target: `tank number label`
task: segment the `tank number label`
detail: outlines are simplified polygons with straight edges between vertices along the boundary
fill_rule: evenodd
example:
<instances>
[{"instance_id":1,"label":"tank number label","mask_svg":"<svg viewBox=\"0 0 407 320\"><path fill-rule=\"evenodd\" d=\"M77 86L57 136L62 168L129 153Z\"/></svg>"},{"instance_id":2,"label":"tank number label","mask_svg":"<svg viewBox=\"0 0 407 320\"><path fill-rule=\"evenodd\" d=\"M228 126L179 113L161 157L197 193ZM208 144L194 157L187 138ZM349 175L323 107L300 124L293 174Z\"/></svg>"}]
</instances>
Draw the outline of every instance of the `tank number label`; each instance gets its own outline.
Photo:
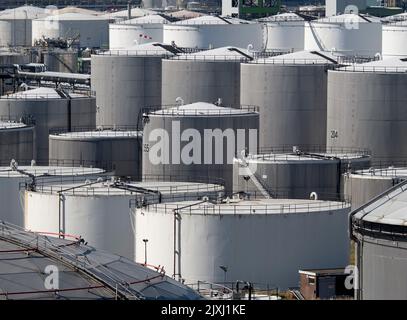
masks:
<instances>
[{"instance_id":1,"label":"tank number label","mask_svg":"<svg viewBox=\"0 0 407 320\"><path fill-rule=\"evenodd\" d=\"M339 135L337 130L331 130L331 139L335 139L338 138L338 134Z\"/></svg>"},{"instance_id":2,"label":"tank number label","mask_svg":"<svg viewBox=\"0 0 407 320\"><path fill-rule=\"evenodd\" d=\"M143 147L143 151L145 152L149 152L150 150L150 145L148 144L144 144Z\"/></svg>"}]
</instances>

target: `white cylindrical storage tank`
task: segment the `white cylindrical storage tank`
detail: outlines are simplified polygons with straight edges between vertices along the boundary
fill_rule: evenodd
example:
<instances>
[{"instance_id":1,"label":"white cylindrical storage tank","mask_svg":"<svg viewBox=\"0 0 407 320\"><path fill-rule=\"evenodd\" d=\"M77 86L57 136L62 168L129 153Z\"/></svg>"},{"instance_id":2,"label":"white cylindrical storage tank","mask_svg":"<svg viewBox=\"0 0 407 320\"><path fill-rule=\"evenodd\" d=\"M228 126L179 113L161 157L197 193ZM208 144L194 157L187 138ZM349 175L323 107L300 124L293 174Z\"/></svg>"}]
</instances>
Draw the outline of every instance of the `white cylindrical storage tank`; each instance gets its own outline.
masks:
<instances>
[{"instance_id":1,"label":"white cylindrical storage tank","mask_svg":"<svg viewBox=\"0 0 407 320\"><path fill-rule=\"evenodd\" d=\"M250 45L256 50L263 50L263 25L259 23L235 18L214 16L203 16L172 23L164 25L163 38L164 43L168 44L175 43L176 46L186 48L210 49L231 46L246 48Z\"/></svg>"},{"instance_id":2,"label":"white cylindrical storage tank","mask_svg":"<svg viewBox=\"0 0 407 320\"><path fill-rule=\"evenodd\" d=\"M407 114L403 111L405 107L405 88L407 84L407 61L395 58L346 67L328 71L327 147L348 147L371 150L373 165L387 165L392 164L396 165L401 161L405 161L407 157L407 147L405 140L407 133Z\"/></svg>"},{"instance_id":3,"label":"white cylindrical storage tank","mask_svg":"<svg viewBox=\"0 0 407 320\"><path fill-rule=\"evenodd\" d=\"M261 195L263 189L271 196L277 198L283 198L306 199L314 197L327 200L338 200L343 199L343 182L341 178L343 173L348 170L353 171L359 169L368 168L370 165L370 157L363 152L348 152L340 150L335 153L331 149L328 153L320 152L311 153L304 152L278 152L250 155L244 159L235 159L234 163L233 180L233 191Z\"/></svg>"},{"instance_id":4,"label":"white cylindrical storage tank","mask_svg":"<svg viewBox=\"0 0 407 320\"><path fill-rule=\"evenodd\" d=\"M345 193L348 199L350 199L352 204L352 209L356 209L365 204L402 181L407 180L407 168L401 167L390 167L386 168L372 168L364 170L359 170L349 174L344 174L344 181Z\"/></svg>"},{"instance_id":5,"label":"white cylindrical storage tank","mask_svg":"<svg viewBox=\"0 0 407 320\"><path fill-rule=\"evenodd\" d=\"M128 20L122 21L109 25L109 49L125 49L134 45L152 42L156 42L163 43L163 25L169 22L164 16L158 15L149 15L143 17L135 18Z\"/></svg>"},{"instance_id":6,"label":"white cylindrical storage tank","mask_svg":"<svg viewBox=\"0 0 407 320\"><path fill-rule=\"evenodd\" d=\"M59 72L70 73L78 73L78 52L73 50L54 49L48 51L42 52L42 59L47 68L47 71Z\"/></svg>"},{"instance_id":7,"label":"white cylindrical storage tank","mask_svg":"<svg viewBox=\"0 0 407 320\"><path fill-rule=\"evenodd\" d=\"M103 173L104 170L93 168L54 167L42 166L19 166L16 163L17 168L8 167L0 167L0 201L1 205L0 210L0 219L9 223L23 227L24 225L24 210L25 206L24 191L24 184L31 185L32 187L33 178L37 179L54 180L63 181L67 179L71 181L78 178L78 176L96 176Z\"/></svg>"},{"instance_id":8,"label":"white cylindrical storage tank","mask_svg":"<svg viewBox=\"0 0 407 320\"><path fill-rule=\"evenodd\" d=\"M0 46L32 46L32 23L34 19L45 17L47 13L45 9L37 7L31 6L24 6L16 8L5 10L0 13Z\"/></svg>"},{"instance_id":9,"label":"white cylindrical storage tank","mask_svg":"<svg viewBox=\"0 0 407 320\"><path fill-rule=\"evenodd\" d=\"M220 204L189 202L149 205L145 208L135 209L136 241L136 261L144 256L144 244L142 239L148 239L148 263L161 265L170 273L185 280L185 283L193 283L200 280L215 283L234 283L238 280L284 289L298 285L298 270L305 268L335 268L348 264L349 242L347 232L349 205L341 202L329 202L310 200L267 199L257 199L244 201L232 200ZM222 270L222 266L227 270L227 274Z\"/></svg>"},{"instance_id":10,"label":"white cylindrical storage tank","mask_svg":"<svg viewBox=\"0 0 407 320\"><path fill-rule=\"evenodd\" d=\"M403 21L390 21L383 24L382 47L382 54L384 58L400 57L401 58L407 56L407 18Z\"/></svg>"},{"instance_id":11,"label":"white cylindrical storage tank","mask_svg":"<svg viewBox=\"0 0 407 320\"><path fill-rule=\"evenodd\" d=\"M300 51L304 50L304 38L305 22L302 17L295 13L283 13L258 20L265 24L265 33L266 31L265 40L266 42L264 46L266 50L285 50Z\"/></svg>"},{"instance_id":12,"label":"white cylindrical storage tank","mask_svg":"<svg viewBox=\"0 0 407 320\"><path fill-rule=\"evenodd\" d=\"M110 130L99 130L95 131L68 132L49 135L49 164L57 166L74 166L95 167L102 168L111 173L117 176L130 176L134 178L141 178L141 165L142 159L141 155L142 145L142 132L134 131Z\"/></svg>"},{"instance_id":13,"label":"white cylindrical storage tank","mask_svg":"<svg viewBox=\"0 0 407 320\"><path fill-rule=\"evenodd\" d=\"M107 250L133 260L135 259L135 219L129 207L131 202L136 206L151 203L179 201L179 199L188 199L194 202L206 196L214 198L224 191L222 186L212 184L181 182L172 181L168 182L157 181L145 182L98 182L92 179L87 186L85 182L71 184L57 185L37 185L36 191L26 191L25 222L25 227L30 230L35 231L70 234L83 237L86 242L99 249ZM62 216L59 221L59 211Z\"/></svg>"},{"instance_id":14,"label":"white cylindrical storage tank","mask_svg":"<svg viewBox=\"0 0 407 320\"><path fill-rule=\"evenodd\" d=\"M12 158L21 164L30 164L33 159L35 159L35 130L33 125L27 125L23 123L13 122L6 122L0 121L0 166L5 166L9 165Z\"/></svg>"},{"instance_id":15,"label":"white cylindrical storage tank","mask_svg":"<svg viewBox=\"0 0 407 320\"><path fill-rule=\"evenodd\" d=\"M253 54L249 51L245 49L233 47L226 47L206 51L176 56L171 59L167 59L163 60L162 69L162 105L170 105L175 103L179 96L186 104L201 101L209 103L214 103L220 98L225 105L237 108L240 108L240 77L241 63L253 60Z\"/></svg>"},{"instance_id":16,"label":"white cylindrical storage tank","mask_svg":"<svg viewBox=\"0 0 407 320\"><path fill-rule=\"evenodd\" d=\"M303 151L310 145L324 146L326 142L326 121L327 69L333 68L337 63L337 58L329 53L303 51L264 59L259 59L241 65L240 101L244 106L253 104L259 106L260 118L260 147L264 148L280 146L302 146Z\"/></svg>"},{"instance_id":17,"label":"white cylindrical storage tank","mask_svg":"<svg viewBox=\"0 0 407 320\"><path fill-rule=\"evenodd\" d=\"M356 299L365 300L406 300L407 298L407 253L406 248L407 238L405 205L407 200L407 182L405 181L388 190L379 197L360 208L352 212L350 218L350 230L351 238L355 241L356 265L358 274L357 281Z\"/></svg>"},{"instance_id":18,"label":"white cylindrical storage tank","mask_svg":"<svg viewBox=\"0 0 407 320\"><path fill-rule=\"evenodd\" d=\"M382 27L381 20L375 17L357 14L343 14L341 15L328 17L305 23L305 31L304 46L305 50L335 51L340 54L350 56L358 55L359 56L374 56L382 51Z\"/></svg>"},{"instance_id":19,"label":"white cylindrical storage tank","mask_svg":"<svg viewBox=\"0 0 407 320\"><path fill-rule=\"evenodd\" d=\"M223 179L227 193L232 190L233 176L233 158L241 155L242 151L257 153L257 147L259 114L252 108L245 108L239 109L222 107L202 102L198 102L193 104L177 106L150 112L143 120L144 124L143 139L143 175L155 175L176 176L181 179L191 177L198 179L203 178L218 178Z\"/></svg>"},{"instance_id":20,"label":"white cylindrical storage tank","mask_svg":"<svg viewBox=\"0 0 407 320\"><path fill-rule=\"evenodd\" d=\"M172 56L178 51L170 47L155 42L131 47L125 50L112 50L103 54L96 55L92 55L92 90L96 92L96 102L98 107L97 118L96 122L98 126L136 126L140 119L142 109L147 106L155 106L161 104L162 58Z\"/></svg>"},{"instance_id":21,"label":"white cylindrical storage tank","mask_svg":"<svg viewBox=\"0 0 407 320\"><path fill-rule=\"evenodd\" d=\"M36 41L42 39L43 37L47 38L56 39L60 38L65 39L69 38L78 40L79 46L82 48L107 48L109 43L109 19L102 16L98 16L78 13L64 13L62 14L52 15L42 18L34 20L32 24L32 44L34 45Z\"/></svg>"},{"instance_id":22,"label":"white cylindrical storage tank","mask_svg":"<svg viewBox=\"0 0 407 320\"><path fill-rule=\"evenodd\" d=\"M63 91L50 88L38 88L2 96L0 99L0 117L7 117L10 119L20 119L26 123L31 123L35 125L36 133L36 159L38 164L44 165L48 164L48 136L51 129L59 129L70 130L74 127L78 127L95 128L96 108L95 97L74 93L68 93Z\"/></svg>"}]
</instances>

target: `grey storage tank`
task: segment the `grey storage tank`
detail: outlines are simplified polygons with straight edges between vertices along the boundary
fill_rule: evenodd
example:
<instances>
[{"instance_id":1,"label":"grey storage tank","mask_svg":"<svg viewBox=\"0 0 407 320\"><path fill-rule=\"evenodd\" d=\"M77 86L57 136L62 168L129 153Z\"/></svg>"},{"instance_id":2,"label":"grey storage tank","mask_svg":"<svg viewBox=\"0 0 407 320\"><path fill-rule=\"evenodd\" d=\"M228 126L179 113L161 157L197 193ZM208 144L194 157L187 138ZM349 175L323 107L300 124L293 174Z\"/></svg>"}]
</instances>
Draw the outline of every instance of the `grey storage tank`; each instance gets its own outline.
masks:
<instances>
[{"instance_id":1,"label":"grey storage tank","mask_svg":"<svg viewBox=\"0 0 407 320\"><path fill-rule=\"evenodd\" d=\"M304 151L308 145L322 146L326 144L326 118L327 70L334 67L337 63L337 58L328 53L312 51L302 51L263 59L258 59L249 63L242 63L241 68L241 103L245 105L253 104L259 106L260 118L260 148L274 146L301 146Z\"/></svg>"},{"instance_id":2,"label":"grey storage tank","mask_svg":"<svg viewBox=\"0 0 407 320\"><path fill-rule=\"evenodd\" d=\"M8 122L0 121L0 166L4 166L9 165L11 160L13 159L17 161L21 164L29 164L35 157L35 133L34 126L16 122Z\"/></svg>"},{"instance_id":3,"label":"grey storage tank","mask_svg":"<svg viewBox=\"0 0 407 320\"><path fill-rule=\"evenodd\" d=\"M175 103L177 98L181 97L186 104L198 101L213 103L220 99L225 105L236 108L240 108L240 73L241 63L253 60L252 53L245 49L233 47L224 47L216 49L176 56L171 59L167 59L163 60L162 71L162 105L170 105Z\"/></svg>"},{"instance_id":4,"label":"grey storage tank","mask_svg":"<svg viewBox=\"0 0 407 320\"><path fill-rule=\"evenodd\" d=\"M130 176L138 179L141 175L141 159L142 132L134 131L112 130L97 130L95 131L71 132L52 134L49 137L49 161L50 165L59 166L78 166L103 168L117 176Z\"/></svg>"},{"instance_id":5,"label":"grey storage tank","mask_svg":"<svg viewBox=\"0 0 407 320\"><path fill-rule=\"evenodd\" d=\"M355 241L356 263L358 270L356 298L364 300L381 300L385 299L398 300L407 300L407 231L406 222L407 180L388 190L379 197L373 200L351 213L349 227L352 240Z\"/></svg>"},{"instance_id":6,"label":"grey storage tank","mask_svg":"<svg viewBox=\"0 0 407 320\"><path fill-rule=\"evenodd\" d=\"M292 152L283 151L275 151L268 153L249 155L243 159L234 159L233 182L234 192L243 192L253 194L263 194L275 198L283 198L304 199L313 198L329 200L339 200L344 198L343 193L343 188L342 173L348 170L352 171L370 166L370 157L364 151L348 150L340 150L318 151L323 149L322 148L313 152L303 152L296 150Z\"/></svg>"},{"instance_id":7,"label":"grey storage tank","mask_svg":"<svg viewBox=\"0 0 407 320\"><path fill-rule=\"evenodd\" d=\"M47 71L62 72L73 73L77 73L78 69L78 52L73 50L54 49L48 51L42 52L43 62L47 67Z\"/></svg>"},{"instance_id":8,"label":"grey storage tank","mask_svg":"<svg viewBox=\"0 0 407 320\"><path fill-rule=\"evenodd\" d=\"M233 158L239 156L243 150L257 153L258 126L259 116L255 108L245 108L239 109L222 107L202 102L198 102L193 104L176 106L156 111L152 111L144 117L143 146L143 175L170 176L177 176L181 179L192 177L198 179L203 177L218 178L222 179L225 184L226 193L232 191Z\"/></svg>"},{"instance_id":9,"label":"grey storage tank","mask_svg":"<svg viewBox=\"0 0 407 320\"><path fill-rule=\"evenodd\" d=\"M74 127L80 127L95 128L96 108L95 97L74 93L69 93L63 90L48 88L39 88L2 96L0 99L0 117L4 117L21 119L25 122L35 123L36 133L36 159L38 164L48 164L48 139L49 131L56 128L69 130Z\"/></svg>"},{"instance_id":10,"label":"grey storage tank","mask_svg":"<svg viewBox=\"0 0 407 320\"><path fill-rule=\"evenodd\" d=\"M407 168L403 167L389 167L385 168L371 168L350 173L344 173L344 180L345 194L351 201L352 209L356 209L370 201L377 196L401 182L407 179Z\"/></svg>"},{"instance_id":11,"label":"grey storage tank","mask_svg":"<svg viewBox=\"0 0 407 320\"><path fill-rule=\"evenodd\" d=\"M96 92L96 101L98 109L97 116L97 126L135 126L138 122L141 109L147 106L155 106L161 104L161 61L163 57L172 56L178 51L171 46L167 46L157 43L149 43L131 47L125 50L112 50L102 54L92 55L92 74L91 78L92 90Z\"/></svg>"},{"instance_id":12,"label":"grey storage tank","mask_svg":"<svg viewBox=\"0 0 407 320\"><path fill-rule=\"evenodd\" d=\"M392 163L396 165L400 161L405 161L407 157L407 147L405 140L407 133L407 121L405 89L407 85L407 61L397 58L393 58L340 68L341 69L328 71L328 99L327 122L327 147L349 147L369 149L372 155L372 160L374 164L382 163L388 165Z\"/></svg>"}]
</instances>

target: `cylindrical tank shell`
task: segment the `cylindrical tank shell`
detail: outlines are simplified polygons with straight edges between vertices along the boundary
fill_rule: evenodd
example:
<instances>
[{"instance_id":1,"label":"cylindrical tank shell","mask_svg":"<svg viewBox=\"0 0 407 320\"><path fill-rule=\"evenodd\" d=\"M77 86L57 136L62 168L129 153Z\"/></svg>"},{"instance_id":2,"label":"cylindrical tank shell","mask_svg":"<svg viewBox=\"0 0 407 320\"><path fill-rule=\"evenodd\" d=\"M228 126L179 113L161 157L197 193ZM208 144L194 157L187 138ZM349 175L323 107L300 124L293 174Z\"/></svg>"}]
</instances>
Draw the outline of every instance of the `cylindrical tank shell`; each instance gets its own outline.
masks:
<instances>
[{"instance_id":1,"label":"cylindrical tank shell","mask_svg":"<svg viewBox=\"0 0 407 320\"><path fill-rule=\"evenodd\" d=\"M143 136L143 175L170 176L177 176L181 179L193 177L199 180L203 177L218 178L224 180L226 192L232 191L233 175L233 157L240 156L243 147L255 153L257 149L257 134L259 117L257 112L250 110L227 108L219 107L206 103L199 102L194 104L181 106L153 112L150 113L144 127ZM162 134L164 140L157 144L156 133ZM189 132L194 136L187 139L183 136ZM160 147L166 156L160 156ZM187 154L183 153L190 147L191 151ZM221 140L222 147L219 147L219 137ZM243 132L243 136L239 136L239 130ZM162 157L162 161L158 161L157 157ZM167 134L169 139L164 139Z\"/></svg>"},{"instance_id":2,"label":"cylindrical tank shell","mask_svg":"<svg viewBox=\"0 0 407 320\"><path fill-rule=\"evenodd\" d=\"M179 47L205 49L218 48L228 46L233 46L246 48L251 44L255 50L263 50L263 25L259 23L255 23L234 18L206 16L196 18L190 19L179 22L164 25L163 32L163 41L167 44L175 43Z\"/></svg>"},{"instance_id":3,"label":"cylindrical tank shell","mask_svg":"<svg viewBox=\"0 0 407 320\"><path fill-rule=\"evenodd\" d=\"M2 65L27 64L30 62L30 58L29 54L15 52L5 51L0 51L0 64Z\"/></svg>"},{"instance_id":4,"label":"cylindrical tank shell","mask_svg":"<svg viewBox=\"0 0 407 320\"><path fill-rule=\"evenodd\" d=\"M22 123L4 122L0 121L0 166L4 166L9 165L12 159L16 160L20 164L30 164L31 160L35 158L35 131L34 126L28 126Z\"/></svg>"},{"instance_id":5,"label":"cylindrical tank shell","mask_svg":"<svg viewBox=\"0 0 407 320\"><path fill-rule=\"evenodd\" d=\"M163 57L174 55L156 43L148 43L150 44L141 45L121 51L113 51L109 53L98 55L92 55L92 90L96 92L96 101L98 108L97 117L96 121L98 126L136 126L139 121L140 111L147 106L157 106L161 104L161 81L162 77L161 62Z\"/></svg>"},{"instance_id":6,"label":"cylindrical tank shell","mask_svg":"<svg viewBox=\"0 0 407 320\"><path fill-rule=\"evenodd\" d=\"M0 168L0 201L1 205L0 210L0 220L2 220L21 227L24 227L24 209L25 205L24 194L24 190L21 191L20 187L24 187L24 183L31 183L33 179L29 178L29 174L34 176L38 179L45 179L40 177L48 176L51 179L56 179L63 182L66 178L72 181L73 177L84 176L96 176L103 173L103 170L94 168L79 168L59 167L37 166L18 166L18 169L27 173L26 175L13 170L9 167L4 167ZM58 210L54 214L58 215Z\"/></svg>"},{"instance_id":7,"label":"cylindrical tank shell","mask_svg":"<svg viewBox=\"0 0 407 320\"><path fill-rule=\"evenodd\" d=\"M25 225L30 230L46 232L58 232L59 228L58 212L60 203L63 208L63 221L64 233L80 236L92 246L118 254L132 260L135 260L135 220L129 208L129 203L147 196L141 192L143 188L147 190L158 190L161 194L161 201L155 193L148 201L150 203L175 201L180 198L193 201L209 195L215 196L224 191L221 186L198 183L173 182L132 182L116 186L108 182L94 184L86 186L81 183L72 184L67 186L47 185L38 187L36 192L26 190ZM74 188L71 190L63 192L63 200L56 192L65 188Z\"/></svg>"},{"instance_id":8,"label":"cylindrical tank shell","mask_svg":"<svg viewBox=\"0 0 407 320\"><path fill-rule=\"evenodd\" d=\"M344 174L344 181L345 193L351 201L353 211L374 198L402 181L407 179L407 168L394 168L390 167L385 169L376 169L372 168L368 170L363 170L357 171L351 174Z\"/></svg>"},{"instance_id":9,"label":"cylindrical tank shell","mask_svg":"<svg viewBox=\"0 0 407 320\"><path fill-rule=\"evenodd\" d=\"M64 39L69 38L78 38L80 48L97 48L108 47L109 41L109 19L105 17L78 13L64 13L62 14L53 15L38 19L37 19L32 22L32 45L34 45L35 41L42 39L43 37L47 38L56 39L60 38Z\"/></svg>"},{"instance_id":10,"label":"cylindrical tank shell","mask_svg":"<svg viewBox=\"0 0 407 320\"><path fill-rule=\"evenodd\" d=\"M305 31L304 46L305 50L311 50L334 51L340 54L350 55L374 56L378 53L381 53L382 47L382 27L380 19L375 17L352 14L344 14L336 16L328 17L305 23Z\"/></svg>"},{"instance_id":11,"label":"cylindrical tank shell","mask_svg":"<svg viewBox=\"0 0 407 320\"><path fill-rule=\"evenodd\" d=\"M49 131L56 128L68 130L75 127L95 128L96 108L96 102L94 97L71 93L70 99L61 97L54 89L48 88L40 88L32 90L23 91L8 95L0 98L0 116L12 119L22 119L28 123L35 123L36 137L36 159L38 164L44 165L48 164L48 139Z\"/></svg>"},{"instance_id":12,"label":"cylindrical tank shell","mask_svg":"<svg viewBox=\"0 0 407 320\"><path fill-rule=\"evenodd\" d=\"M308 146L324 146L326 142L326 118L327 70L333 66L336 58L327 53L321 56L313 52L302 51L291 54L283 55L241 64L240 101L241 105L255 105L259 107L260 117L260 147L265 148L279 146L302 146L302 150L306 151Z\"/></svg>"},{"instance_id":13,"label":"cylindrical tank shell","mask_svg":"<svg viewBox=\"0 0 407 320\"><path fill-rule=\"evenodd\" d=\"M49 136L49 157L50 165L61 166L72 166L97 167L113 173L117 176L129 176L137 178L141 177L141 157L142 133L134 131L122 131L105 130L101 131L77 132L54 134Z\"/></svg>"},{"instance_id":14,"label":"cylindrical tank shell","mask_svg":"<svg viewBox=\"0 0 407 320\"><path fill-rule=\"evenodd\" d=\"M265 48L269 50L285 50L300 51L304 50L304 37L305 23L303 18L294 13L284 13L282 14L278 14L261 20L262 23L265 23L266 41Z\"/></svg>"},{"instance_id":15,"label":"cylindrical tank shell","mask_svg":"<svg viewBox=\"0 0 407 320\"><path fill-rule=\"evenodd\" d=\"M148 263L163 265L168 272L177 274L188 283L193 283L199 280L208 281L213 283L234 282L242 280L264 285L275 286L284 289L298 285L298 270L302 268L319 268L323 266L329 268L347 264L349 249L347 233L347 215L350 206L342 203L299 200L281 200L272 199L212 204L200 204L185 202L163 205L158 204L135 210L136 222L136 261L144 256L143 239L148 239ZM174 224L176 228L176 245L174 254ZM227 267L226 275L219 266ZM186 206L185 210L173 210ZM174 222L175 212L179 218ZM177 265L174 271L174 259Z\"/></svg>"},{"instance_id":16,"label":"cylindrical tank shell","mask_svg":"<svg viewBox=\"0 0 407 320\"><path fill-rule=\"evenodd\" d=\"M384 58L389 58L398 57L402 58L407 56L407 21L398 21L400 22L388 23L383 25L382 36L382 54Z\"/></svg>"},{"instance_id":17,"label":"cylindrical tank shell","mask_svg":"<svg viewBox=\"0 0 407 320\"><path fill-rule=\"evenodd\" d=\"M372 164L396 164L400 161L404 161L407 157L407 147L404 141L407 131L406 123L407 115L404 111L405 107L405 89L407 81L405 62L392 60L393 61L382 60L384 61L372 62L353 67L345 68L328 72L327 142L327 147L349 147L371 150Z\"/></svg>"},{"instance_id":18,"label":"cylindrical tank shell","mask_svg":"<svg viewBox=\"0 0 407 320\"><path fill-rule=\"evenodd\" d=\"M241 62L246 62L251 59L250 52L244 49L230 47L226 47L185 55L176 56L171 59L164 59L162 63L162 105L171 105L175 103L177 98L181 97L186 104L201 101L209 103L215 103L220 97L224 105L237 108L240 108L240 78Z\"/></svg>"},{"instance_id":19,"label":"cylindrical tank shell","mask_svg":"<svg viewBox=\"0 0 407 320\"><path fill-rule=\"evenodd\" d=\"M169 21L159 15L151 15L143 17L136 18L112 24L109 25L109 49L125 49L136 44L136 43L140 44L152 42L163 42L163 25Z\"/></svg>"},{"instance_id":20,"label":"cylindrical tank shell","mask_svg":"<svg viewBox=\"0 0 407 320\"><path fill-rule=\"evenodd\" d=\"M47 67L47 71L75 73L78 71L78 53L75 51L52 50L54 51L47 51L42 53L43 57L43 62Z\"/></svg>"}]
</instances>

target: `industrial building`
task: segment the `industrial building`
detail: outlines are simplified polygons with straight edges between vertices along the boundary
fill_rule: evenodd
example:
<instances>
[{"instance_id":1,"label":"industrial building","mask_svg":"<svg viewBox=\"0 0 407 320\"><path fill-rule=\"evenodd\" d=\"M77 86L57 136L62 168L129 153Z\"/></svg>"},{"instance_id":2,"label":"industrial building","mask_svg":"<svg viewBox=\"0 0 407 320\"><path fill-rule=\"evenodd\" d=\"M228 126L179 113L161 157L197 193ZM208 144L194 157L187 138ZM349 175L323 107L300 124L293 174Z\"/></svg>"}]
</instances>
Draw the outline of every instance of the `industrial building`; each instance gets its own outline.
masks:
<instances>
[{"instance_id":1,"label":"industrial building","mask_svg":"<svg viewBox=\"0 0 407 320\"><path fill-rule=\"evenodd\" d=\"M301 51L293 53L280 55L267 58L261 58L241 65L240 94L240 104L245 105L255 105L259 107L260 117L260 148L282 146L300 146L304 150L309 146L324 146L326 142L327 80L327 70L333 68L338 65L338 57L326 52L312 51Z\"/></svg>"},{"instance_id":2,"label":"industrial building","mask_svg":"<svg viewBox=\"0 0 407 320\"><path fill-rule=\"evenodd\" d=\"M208 16L202 16L200 17L184 20L164 25L163 32L163 41L166 45L173 43L179 47L203 49L208 49L219 48L227 46L232 46L246 48L250 45L256 50L261 50L263 47L263 25L259 23L230 17Z\"/></svg>"},{"instance_id":3,"label":"industrial building","mask_svg":"<svg viewBox=\"0 0 407 320\"><path fill-rule=\"evenodd\" d=\"M359 170L355 172L347 174L344 174L344 191L348 199L351 199L352 209L356 209L373 199L394 186L407 179L407 168L401 167L388 167L386 168L371 168L364 170Z\"/></svg>"},{"instance_id":4,"label":"industrial building","mask_svg":"<svg viewBox=\"0 0 407 320\"><path fill-rule=\"evenodd\" d=\"M200 295L196 292L166 275L164 270L157 267L153 268L138 264L117 255L102 251L83 243L82 239L76 237L64 235L65 239L54 237L48 233L42 234L29 232L6 223L0 221L0 250L1 254L0 267L2 274L0 281L0 300L159 300L163 299L179 300L192 300L201 299ZM58 272L58 279L52 278L53 272Z\"/></svg>"},{"instance_id":5,"label":"industrial building","mask_svg":"<svg viewBox=\"0 0 407 320\"><path fill-rule=\"evenodd\" d=\"M344 55L374 56L381 53L382 45L382 24L380 19L376 17L352 13L348 13L335 16L328 17L306 22L305 26L304 49L309 50L332 51Z\"/></svg>"},{"instance_id":6,"label":"industrial building","mask_svg":"<svg viewBox=\"0 0 407 320\"><path fill-rule=\"evenodd\" d=\"M272 153L255 154L249 155L243 159L235 159L233 171L233 191L267 196L275 198L284 198L303 199L312 198L330 200L338 200L343 198L343 185L342 174L348 171L352 172L358 169L369 168L370 164L370 157L363 151L358 152L349 150L328 150L331 152L302 152L298 149L293 152L276 151Z\"/></svg>"},{"instance_id":7,"label":"industrial building","mask_svg":"<svg viewBox=\"0 0 407 320\"><path fill-rule=\"evenodd\" d=\"M145 44L137 45L121 50L111 50L107 52L96 55L92 55L92 90L96 92L96 102L98 110L96 122L98 126L134 127L139 124L142 109L149 106L157 106L161 104L161 95L162 69L161 62L164 57L172 56L179 52L172 47L153 42ZM107 82L106 79L112 79Z\"/></svg>"},{"instance_id":8,"label":"industrial building","mask_svg":"<svg viewBox=\"0 0 407 320\"><path fill-rule=\"evenodd\" d=\"M163 43L163 25L169 23L170 20L166 17L162 15L155 14L131 19L114 23L109 25L109 47L111 50L120 49L125 49L135 45L136 44L140 44L154 42Z\"/></svg>"},{"instance_id":9,"label":"industrial building","mask_svg":"<svg viewBox=\"0 0 407 320\"><path fill-rule=\"evenodd\" d=\"M20 122L0 121L0 166L4 166L9 165L11 160L13 159L17 160L20 164L27 164L31 163L32 159L35 159L35 130L33 125L27 125Z\"/></svg>"},{"instance_id":10,"label":"industrial building","mask_svg":"<svg viewBox=\"0 0 407 320\"><path fill-rule=\"evenodd\" d=\"M97 130L93 131L65 132L51 134L49 137L49 164L52 166L58 166L93 167L102 168L111 173L117 176L129 176L135 178L141 178L142 148L142 132L137 131L109 130Z\"/></svg>"},{"instance_id":11,"label":"industrial building","mask_svg":"<svg viewBox=\"0 0 407 320\"><path fill-rule=\"evenodd\" d=\"M407 76L406 71L407 63L403 59L393 58L344 67L339 69L328 71L327 118L327 147L346 147L370 149L372 157L372 163L380 166L394 164L407 159L407 147L404 142L407 132L406 122L407 114L403 111L405 107L405 87L407 83Z\"/></svg>"},{"instance_id":12,"label":"industrial building","mask_svg":"<svg viewBox=\"0 0 407 320\"><path fill-rule=\"evenodd\" d=\"M299 269L310 269L323 265L330 269L347 264L349 251L347 224L350 207L347 203L311 200L267 199L237 200L231 199L220 203L184 201L185 202L149 205L145 208L135 208L136 244L136 260L143 258L143 239L148 239L148 263L165 265L167 270L178 279L185 279L185 283L193 283L201 280L216 283L233 283L239 280L278 287L284 289L297 286Z\"/></svg>"},{"instance_id":13,"label":"industrial building","mask_svg":"<svg viewBox=\"0 0 407 320\"><path fill-rule=\"evenodd\" d=\"M214 179L220 178L224 183L227 192L231 192L233 183L233 158L240 156L242 152L257 153L258 138L259 115L255 108L245 108L239 109L223 107L203 102L197 102L192 104L168 107L164 109L150 112L144 117L143 152L143 175L165 176L170 175L177 175L181 180L185 178L200 179L207 177Z\"/></svg>"},{"instance_id":14,"label":"industrial building","mask_svg":"<svg viewBox=\"0 0 407 320\"><path fill-rule=\"evenodd\" d=\"M407 280L406 265L406 229L405 222L406 216L405 209L407 180L387 190L387 191L351 213L349 227L351 238L355 243L356 259L356 263L358 274L355 291L357 299L370 300L385 300L389 299L396 300L403 300L407 299L407 289L405 285Z\"/></svg>"},{"instance_id":15,"label":"industrial building","mask_svg":"<svg viewBox=\"0 0 407 320\"><path fill-rule=\"evenodd\" d=\"M0 98L0 117L7 117L11 119L22 119L23 122L35 124L36 138L36 160L38 164L48 165L49 142L48 141L49 130L58 128L69 131L74 127L80 127L95 128L96 114L96 102L94 97L87 95L76 93L70 93L63 90L50 88L37 88L30 90L17 92L12 94L4 95Z\"/></svg>"},{"instance_id":16,"label":"industrial building","mask_svg":"<svg viewBox=\"0 0 407 320\"><path fill-rule=\"evenodd\" d=\"M143 206L147 204L172 202L177 201L196 201L204 197L216 198L222 195L224 191L223 186L214 184L183 182L174 178L163 181L165 177L155 177L155 180L141 182L110 180L95 177L93 178L75 179L71 183L64 181L64 184L37 183L35 190L26 189L25 198L25 228L35 231L59 232L78 235L96 247L125 257L134 260L136 252L135 233L135 218L129 209L130 205Z\"/></svg>"},{"instance_id":17,"label":"industrial building","mask_svg":"<svg viewBox=\"0 0 407 320\"><path fill-rule=\"evenodd\" d=\"M187 54L176 55L170 59L164 59L162 63L162 105L173 105L179 97L186 104L194 103L198 101L213 103L220 99L224 105L236 108L240 108L240 81L241 63L253 60L253 54L250 50L236 47L224 47L215 49Z\"/></svg>"},{"instance_id":18,"label":"industrial building","mask_svg":"<svg viewBox=\"0 0 407 320\"><path fill-rule=\"evenodd\" d=\"M18 162L11 160L9 165L0 168L0 200L2 204L0 211L0 220L5 221L23 227L24 225L24 187L25 185L33 187L38 180L49 178L55 181L61 182L67 179L71 181L76 179L80 176L93 176L103 174L104 170L95 168L63 167L36 166L34 161L31 166L19 166Z\"/></svg>"}]
</instances>

